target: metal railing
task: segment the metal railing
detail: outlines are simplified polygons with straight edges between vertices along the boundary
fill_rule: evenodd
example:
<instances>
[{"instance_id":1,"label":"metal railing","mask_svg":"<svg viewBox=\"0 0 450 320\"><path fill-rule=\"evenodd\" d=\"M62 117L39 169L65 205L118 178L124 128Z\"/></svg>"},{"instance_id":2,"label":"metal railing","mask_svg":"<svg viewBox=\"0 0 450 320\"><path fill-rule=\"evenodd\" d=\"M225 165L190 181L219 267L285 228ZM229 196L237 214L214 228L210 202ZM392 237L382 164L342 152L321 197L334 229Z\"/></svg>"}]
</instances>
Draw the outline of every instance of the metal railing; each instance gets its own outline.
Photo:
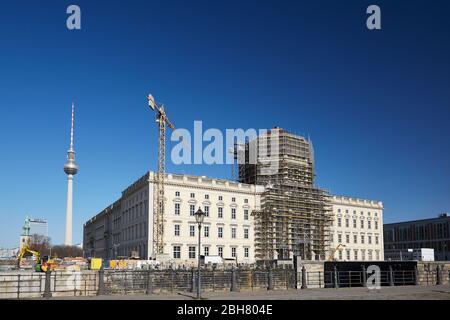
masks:
<instances>
[{"instance_id":1,"label":"metal railing","mask_svg":"<svg viewBox=\"0 0 450 320\"><path fill-rule=\"evenodd\" d=\"M44 291L45 279L44 274L40 273L2 273L0 276L0 296L7 298L18 298L16 299L31 297L41 297Z\"/></svg>"},{"instance_id":2,"label":"metal railing","mask_svg":"<svg viewBox=\"0 0 450 320\"><path fill-rule=\"evenodd\" d=\"M306 272L307 288L313 288L348 287L360 287L365 286L365 280L371 275L366 272L365 277L362 271L324 271L326 272L318 271ZM392 282L391 279L391 275L390 271L380 271L380 285L385 286L396 285L400 286L409 285L416 285L416 273L412 270L392 271Z\"/></svg>"},{"instance_id":3,"label":"metal railing","mask_svg":"<svg viewBox=\"0 0 450 320\"><path fill-rule=\"evenodd\" d=\"M16 272L0 273L0 298L7 298L14 299L59 296L119 295L188 292L196 292L197 278L197 269L187 269L141 270L57 271L45 273L23 272ZM331 271L308 271L304 269L300 272L290 269L213 269L207 268L202 270L201 278L202 292L260 290L284 290L306 288L328 288L361 287L366 285L366 280L371 274L367 273L364 268L360 271L335 270ZM423 284L427 285L450 284L450 270L444 269L421 270L419 274L417 270L390 270L380 271L380 286L399 286Z\"/></svg>"}]
</instances>

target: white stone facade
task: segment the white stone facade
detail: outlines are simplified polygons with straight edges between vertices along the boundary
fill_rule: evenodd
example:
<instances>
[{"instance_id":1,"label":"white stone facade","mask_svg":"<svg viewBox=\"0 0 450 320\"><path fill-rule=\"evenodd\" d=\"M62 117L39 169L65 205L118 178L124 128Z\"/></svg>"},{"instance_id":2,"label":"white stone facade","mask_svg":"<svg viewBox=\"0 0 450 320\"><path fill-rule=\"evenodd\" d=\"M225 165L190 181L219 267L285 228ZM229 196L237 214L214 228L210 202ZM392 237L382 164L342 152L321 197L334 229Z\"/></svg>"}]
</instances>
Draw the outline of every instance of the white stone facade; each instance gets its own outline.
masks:
<instances>
[{"instance_id":1,"label":"white stone facade","mask_svg":"<svg viewBox=\"0 0 450 320\"><path fill-rule=\"evenodd\" d=\"M332 203L334 219L332 226L332 233L331 254L341 243L341 245L334 253L334 259L338 261L379 261L384 260L383 227L383 203L379 201L367 200L341 196L332 196Z\"/></svg>"},{"instance_id":2,"label":"white stone facade","mask_svg":"<svg viewBox=\"0 0 450 320\"><path fill-rule=\"evenodd\" d=\"M260 197L264 187L218 179L185 175L166 174L164 190L165 194L164 235L164 254L172 261L179 264L191 265L196 263L198 256L198 229L193 213L200 208L209 215L204 220L201 237L202 249L202 255L216 256L220 255L227 259L233 259L240 263L254 263L254 223L252 211L259 209ZM85 238L84 243L89 244L90 233L96 229L91 224L110 227L106 234L110 235L109 250L115 254L107 254L111 259L115 256L129 256L132 251L136 251L140 257L146 259L153 256L153 223L154 173L150 172L128 187L122 194L122 198L115 204L115 209L120 201L120 210L109 210L111 216L108 223L99 223L96 218L101 216L101 220L108 220L107 215L103 212L93 218L85 224ZM108 256L90 248L86 245L85 252L95 252L100 256Z\"/></svg>"}]
</instances>

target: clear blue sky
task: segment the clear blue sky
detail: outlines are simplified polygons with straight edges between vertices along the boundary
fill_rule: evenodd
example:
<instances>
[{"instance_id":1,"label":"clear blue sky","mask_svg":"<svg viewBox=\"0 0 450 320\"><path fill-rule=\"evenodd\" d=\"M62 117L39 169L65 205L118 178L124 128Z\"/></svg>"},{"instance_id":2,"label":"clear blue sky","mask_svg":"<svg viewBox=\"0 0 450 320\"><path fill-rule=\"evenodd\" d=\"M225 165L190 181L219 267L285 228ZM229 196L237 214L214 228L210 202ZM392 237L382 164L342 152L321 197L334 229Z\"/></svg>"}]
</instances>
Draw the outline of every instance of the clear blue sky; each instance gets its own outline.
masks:
<instances>
[{"instance_id":1,"label":"clear blue sky","mask_svg":"<svg viewBox=\"0 0 450 320\"><path fill-rule=\"evenodd\" d=\"M443 211L450 211L450 41L449 1L154 1L54 1L2 1L0 18L0 246L16 246L25 214L48 219L53 243L63 242L67 182L63 169L69 142L70 108L73 99L76 104L75 148L79 170L74 183L74 241L82 241L82 223L120 196L122 190L148 170L156 168L156 126L153 115L146 106L146 95L150 92L167 106L168 114L177 127L192 129L194 120L203 120L205 128L270 128L276 125L311 137L315 146L318 185L338 194L382 200L385 206L385 222L432 217ZM230 178L230 168L225 166L176 166L169 163L167 171ZM379 4L382 11L382 31L370 32L365 27L367 5ZM74 2L82 9L82 31L66 30L66 7Z\"/></svg>"}]
</instances>

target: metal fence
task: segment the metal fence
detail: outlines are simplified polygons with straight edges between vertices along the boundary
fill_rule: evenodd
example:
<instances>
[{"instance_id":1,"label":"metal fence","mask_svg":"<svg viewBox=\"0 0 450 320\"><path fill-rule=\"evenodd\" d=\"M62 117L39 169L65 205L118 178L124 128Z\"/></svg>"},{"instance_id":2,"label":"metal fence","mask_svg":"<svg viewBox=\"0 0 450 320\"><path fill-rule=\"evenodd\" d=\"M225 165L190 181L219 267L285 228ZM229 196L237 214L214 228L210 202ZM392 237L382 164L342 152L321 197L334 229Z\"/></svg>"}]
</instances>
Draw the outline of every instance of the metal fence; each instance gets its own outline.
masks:
<instances>
[{"instance_id":1,"label":"metal fence","mask_svg":"<svg viewBox=\"0 0 450 320\"><path fill-rule=\"evenodd\" d=\"M366 285L366 279L371 275L366 272L362 271L313 271L309 272L306 272L306 287L311 288L320 288L343 287L362 287ZM411 285L416 285L416 273L413 271L392 271L392 275L390 271L380 271L380 286L387 286L394 285L398 286ZM300 275L298 279L303 279Z\"/></svg>"},{"instance_id":2,"label":"metal fence","mask_svg":"<svg viewBox=\"0 0 450 320\"><path fill-rule=\"evenodd\" d=\"M45 279L43 274L37 273L22 274L12 273L8 273L0 275L0 296L7 298L15 298L19 299L35 295L41 296L43 294L44 290Z\"/></svg>"},{"instance_id":3,"label":"metal fence","mask_svg":"<svg viewBox=\"0 0 450 320\"><path fill-rule=\"evenodd\" d=\"M164 270L105 270L103 279L105 294L151 293L188 292L195 292L198 281L198 274L196 269L186 270L177 270L168 269ZM267 289L271 286L275 289L285 289L296 288L296 275L294 270L283 269L281 270L245 270L233 269L231 270L202 270L201 275L201 283L202 291L215 291L254 290Z\"/></svg>"},{"instance_id":4,"label":"metal fence","mask_svg":"<svg viewBox=\"0 0 450 320\"><path fill-rule=\"evenodd\" d=\"M198 280L197 269L134 270L64 271L55 271L46 273L20 272L0 273L0 298L7 298L14 299L57 296L121 295L134 294L146 294L196 292ZM371 276L364 268L360 271L335 270L331 271L307 271L303 268L300 273L292 269L242 269L234 268L229 270L209 269L202 269L201 274L201 286L203 292L225 291L278 290L317 288L361 287L366 285L367 278ZM380 286L428 285L450 284L450 270L428 268L419 270L396 270L392 269L380 271Z\"/></svg>"}]
</instances>

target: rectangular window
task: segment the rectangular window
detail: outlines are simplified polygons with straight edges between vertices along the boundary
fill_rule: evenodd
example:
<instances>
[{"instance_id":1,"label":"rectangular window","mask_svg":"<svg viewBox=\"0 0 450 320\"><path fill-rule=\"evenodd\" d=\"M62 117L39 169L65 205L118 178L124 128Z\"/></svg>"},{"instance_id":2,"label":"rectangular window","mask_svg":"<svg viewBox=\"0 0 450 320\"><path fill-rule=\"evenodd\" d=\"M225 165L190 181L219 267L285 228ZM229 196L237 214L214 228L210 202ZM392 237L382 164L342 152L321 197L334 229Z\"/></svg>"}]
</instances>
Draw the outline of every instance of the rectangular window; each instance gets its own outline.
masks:
<instances>
[{"instance_id":1,"label":"rectangular window","mask_svg":"<svg viewBox=\"0 0 450 320\"><path fill-rule=\"evenodd\" d=\"M346 219L345 224L347 229L349 226L349 219Z\"/></svg>"},{"instance_id":2,"label":"rectangular window","mask_svg":"<svg viewBox=\"0 0 450 320\"><path fill-rule=\"evenodd\" d=\"M346 243L350 243L350 235L347 234L346 237Z\"/></svg>"},{"instance_id":3,"label":"rectangular window","mask_svg":"<svg viewBox=\"0 0 450 320\"><path fill-rule=\"evenodd\" d=\"M342 250L339 250L339 260L343 260Z\"/></svg>"},{"instance_id":4,"label":"rectangular window","mask_svg":"<svg viewBox=\"0 0 450 320\"><path fill-rule=\"evenodd\" d=\"M352 252L350 250L346 250L346 258L347 260L351 260L350 253Z\"/></svg>"},{"instance_id":5,"label":"rectangular window","mask_svg":"<svg viewBox=\"0 0 450 320\"><path fill-rule=\"evenodd\" d=\"M365 239L364 235L361 235L361 244L364 244L365 240Z\"/></svg>"},{"instance_id":6,"label":"rectangular window","mask_svg":"<svg viewBox=\"0 0 450 320\"><path fill-rule=\"evenodd\" d=\"M249 210L245 209L244 212L244 220L248 220L249 218Z\"/></svg>"},{"instance_id":7,"label":"rectangular window","mask_svg":"<svg viewBox=\"0 0 450 320\"><path fill-rule=\"evenodd\" d=\"M246 247L244 249L244 257L247 258L249 257L249 249L250 248Z\"/></svg>"},{"instance_id":8,"label":"rectangular window","mask_svg":"<svg viewBox=\"0 0 450 320\"><path fill-rule=\"evenodd\" d=\"M174 227L174 235L176 236L180 236L180 225L178 224L177 223Z\"/></svg>"},{"instance_id":9,"label":"rectangular window","mask_svg":"<svg viewBox=\"0 0 450 320\"><path fill-rule=\"evenodd\" d=\"M355 219L353 219L353 228L357 228L357 220Z\"/></svg>"},{"instance_id":10,"label":"rectangular window","mask_svg":"<svg viewBox=\"0 0 450 320\"><path fill-rule=\"evenodd\" d=\"M204 254L205 256L209 256L209 247L204 247Z\"/></svg>"},{"instance_id":11,"label":"rectangular window","mask_svg":"<svg viewBox=\"0 0 450 320\"><path fill-rule=\"evenodd\" d=\"M354 250L354 260L358 260L358 250Z\"/></svg>"},{"instance_id":12,"label":"rectangular window","mask_svg":"<svg viewBox=\"0 0 450 320\"><path fill-rule=\"evenodd\" d=\"M223 238L223 227L218 227L218 238Z\"/></svg>"},{"instance_id":13,"label":"rectangular window","mask_svg":"<svg viewBox=\"0 0 450 320\"><path fill-rule=\"evenodd\" d=\"M341 219L342 218L338 217L338 227L341 227Z\"/></svg>"},{"instance_id":14,"label":"rectangular window","mask_svg":"<svg viewBox=\"0 0 450 320\"><path fill-rule=\"evenodd\" d=\"M206 201L207 200L209 199L209 195L207 193L205 196Z\"/></svg>"},{"instance_id":15,"label":"rectangular window","mask_svg":"<svg viewBox=\"0 0 450 320\"><path fill-rule=\"evenodd\" d=\"M223 257L223 247L218 247L218 255L221 257Z\"/></svg>"},{"instance_id":16,"label":"rectangular window","mask_svg":"<svg viewBox=\"0 0 450 320\"><path fill-rule=\"evenodd\" d=\"M340 234L338 234L338 243L342 243L342 235Z\"/></svg>"},{"instance_id":17,"label":"rectangular window","mask_svg":"<svg viewBox=\"0 0 450 320\"><path fill-rule=\"evenodd\" d=\"M368 236L368 244L372 244L372 237L370 236Z\"/></svg>"},{"instance_id":18,"label":"rectangular window","mask_svg":"<svg viewBox=\"0 0 450 320\"><path fill-rule=\"evenodd\" d=\"M236 210L237 209L233 208L231 210L231 219L236 219Z\"/></svg>"},{"instance_id":19,"label":"rectangular window","mask_svg":"<svg viewBox=\"0 0 450 320\"><path fill-rule=\"evenodd\" d=\"M190 236L193 237L195 236L195 226L194 225L190 225Z\"/></svg>"},{"instance_id":20,"label":"rectangular window","mask_svg":"<svg viewBox=\"0 0 450 320\"><path fill-rule=\"evenodd\" d=\"M209 206L205 206L204 208L204 212L206 217L209 217Z\"/></svg>"},{"instance_id":21,"label":"rectangular window","mask_svg":"<svg viewBox=\"0 0 450 320\"><path fill-rule=\"evenodd\" d=\"M223 218L223 207L219 207L218 210L218 218Z\"/></svg>"},{"instance_id":22,"label":"rectangular window","mask_svg":"<svg viewBox=\"0 0 450 320\"><path fill-rule=\"evenodd\" d=\"M236 229L237 228L233 227L231 229L231 236L232 238L236 238Z\"/></svg>"},{"instance_id":23,"label":"rectangular window","mask_svg":"<svg viewBox=\"0 0 450 320\"><path fill-rule=\"evenodd\" d=\"M194 246L189 246L189 258L191 259L195 259L196 255L196 247Z\"/></svg>"},{"instance_id":24,"label":"rectangular window","mask_svg":"<svg viewBox=\"0 0 450 320\"><path fill-rule=\"evenodd\" d=\"M230 248L232 249L232 254L231 254L234 259L236 256L236 247L235 247Z\"/></svg>"},{"instance_id":25,"label":"rectangular window","mask_svg":"<svg viewBox=\"0 0 450 320\"><path fill-rule=\"evenodd\" d=\"M361 229L365 228L364 227L364 220L361 220L360 225Z\"/></svg>"},{"instance_id":26,"label":"rectangular window","mask_svg":"<svg viewBox=\"0 0 450 320\"><path fill-rule=\"evenodd\" d=\"M209 226L205 226L204 229L204 237L209 237Z\"/></svg>"},{"instance_id":27,"label":"rectangular window","mask_svg":"<svg viewBox=\"0 0 450 320\"><path fill-rule=\"evenodd\" d=\"M244 228L244 238L247 239L249 238L249 229L248 228Z\"/></svg>"},{"instance_id":28,"label":"rectangular window","mask_svg":"<svg viewBox=\"0 0 450 320\"><path fill-rule=\"evenodd\" d=\"M195 193L190 193L190 198L195 198Z\"/></svg>"},{"instance_id":29,"label":"rectangular window","mask_svg":"<svg viewBox=\"0 0 450 320\"><path fill-rule=\"evenodd\" d=\"M232 197L232 202L236 202L236 198L234 197Z\"/></svg>"},{"instance_id":30,"label":"rectangular window","mask_svg":"<svg viewBox=\"0 0 450 320\"><path fill-rule=\"evenodd\" d=\"M190 205L190 216L194 216L195 212L195 205Z\"/></svg>"},{"instance_id":31,"label":"rectangular window","mask_svg":"<svg viewBox=\"0 0 450 320\"><path fill-rule=\"evenodd\" d=\"M368 229L371 229L371 222L372 221L368 220Z\"/></svg>"},{"instance_id":32,"label":"rectangular window","mask_svg":"<svg viewBox=\"0 0 450 320\"><path fill-rule=\"evenodd\" d=\"M378 221L375 221L374 224L376 231L378 228Z\"/></svg>"},{"instance_id":33,"label":"rectangular window","mask_svg":"<svg viewBox=\"0 0 450 320\"><path fill-rule=\"evenodd\" d=\"M181 257L181 247L179 246L174 246L173 249L173 258L176 259L180 259Z\"/></svg>"},{"instance_id":34,"label":"rectangular window","mask_svg":"<svg viewBox=\"0 0 450 320\"><path fill-rule=\"evenodd\" d=\"M379 238L377 235L375 238L375 244L378 245L379 243ZM377 260L378 260L378 259L377 258Z\"/></svg>"},{"instance_id":35,"label":"rectangular window","mask_svg":"<svg viewBox=\"0 0 450 320\"><path fill-rule=\"evenodd\" d=\"M354 237L354 242L356 245L357 241L357 235L352 236Z\"/></svg>"},{"instance_id":36,"label":"rectangular window","mask_svg":"<svg viewBox=\"0 0 450 320\"><path fill-rule=\"evenodd\" d=\"M218 199L220 201L224 200L223 199L223 196L219 196Z\"/></svg>"},{"instance_id":37,"label":"rectangular window","mask_svg":"<svg viewBox=\"0 0 450 320\"><path fill-rule=\"evenodd\" d=\"M365 258L365 250L361 250L361 260L363 260L364 262Z\"/></svg>"},{"instance_id":38,"label":"rectangular window","mask_svg":"<svg viewBox=\"0 0 450 320\"><path fill-rule=\"evenodd\" d=\"M175 203L175 215L180 215L180 203Z\"/></svg>"},{"instance_id":39,"label":"rectangular window","mask_svg":"<svg viewBox=\"0 0 450 320\"><path fill-rule=\"evenodd\" d=\"M178 191L176 191L175 194L176 197L179 197L180 196L180 192Z\"/></svg>"}]
</instances>

